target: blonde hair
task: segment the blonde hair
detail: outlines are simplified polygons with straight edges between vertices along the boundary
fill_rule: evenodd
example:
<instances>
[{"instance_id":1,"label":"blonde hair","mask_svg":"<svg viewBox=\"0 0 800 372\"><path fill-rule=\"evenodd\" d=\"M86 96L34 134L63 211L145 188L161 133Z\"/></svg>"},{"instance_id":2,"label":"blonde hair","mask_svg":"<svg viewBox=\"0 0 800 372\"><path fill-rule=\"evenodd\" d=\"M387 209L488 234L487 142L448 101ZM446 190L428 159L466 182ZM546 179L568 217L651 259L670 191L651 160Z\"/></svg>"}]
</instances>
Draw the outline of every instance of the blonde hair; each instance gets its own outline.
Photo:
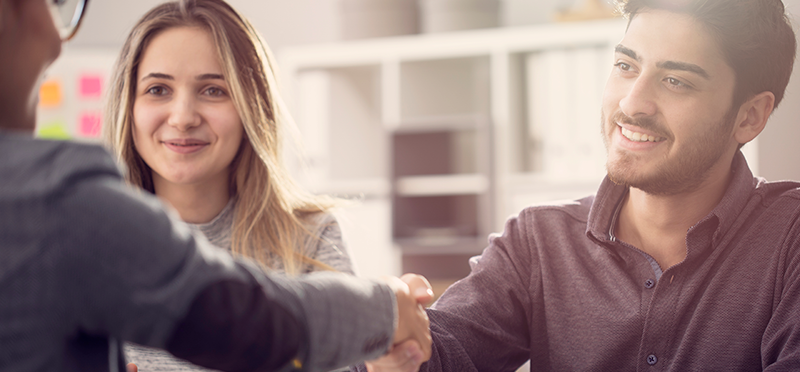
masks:
<instances>
[{"instance_id":1,"label":"blonde hair","mask_svg":"<svg viewBox=\"0 0 800 372\"><path fill-rule=\"evenodd\" d=\"M230 189L236 200L234 221L232 229L232 249L234 253L255 259L263 265L269 265L270 253L280 257L287 273L298 274L306 263L330 270L331 268L297 251L312 235L303 222L309 215L327 210L336 203L331 197L312 195L298 188L283 165L281 153L285 131L294 125L278 93L271 54L258 33L248 21L223 0L181 0L162 4L154 8L140 19L126 40L114 69L106 109L104 135L107 143L120 162L127 167L126 179L131 184L153 193L152 171L135 149L132 137L133 112L138 68L143 52L154 37L164 30L177 27L199 27L209 32L215 43L225 78L229 85L231 98L240 117L247 138L231 164Z\"/></svg>"}]
</instances>

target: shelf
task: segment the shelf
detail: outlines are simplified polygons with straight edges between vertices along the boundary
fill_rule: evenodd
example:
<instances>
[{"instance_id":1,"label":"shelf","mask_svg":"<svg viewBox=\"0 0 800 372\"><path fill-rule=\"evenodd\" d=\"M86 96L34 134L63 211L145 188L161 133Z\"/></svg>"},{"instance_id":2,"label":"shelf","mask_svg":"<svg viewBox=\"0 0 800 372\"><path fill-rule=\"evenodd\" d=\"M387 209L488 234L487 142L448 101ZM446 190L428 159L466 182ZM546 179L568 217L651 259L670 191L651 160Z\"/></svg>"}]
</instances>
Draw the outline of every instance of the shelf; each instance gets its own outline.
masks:
<instances>
[{"instance_id":1,"label":"shelf","mask_svg":"<svg viewBox=\"0 0 800 372\"><path fill-rule=\"evenodd\" d=\"M326 181L326 182L313 185L303 185L314 193L335 195L341 197L354 196L368 198L381 198L390 196L390 185L389 181L383 178L363 178L361 179L351 179L339 180L335 179Z\"/></svg>"},{"instance_id":2,"label":"shelf","mask_svg":"<svg viewBox=\"0 0 800 372\"><path fill-rule=\"evenodd\" d=\"M342 42L319 45L297 46L284 51L279 55L282 66L288 66L292 69L319 68L373 64L379 64L389 61L405 61L456 58L467 56L482 56L496 51L523 52L553 48L576 47L591 45L605 45L611 42L616 43L623 34L627 23L624 19L614 19L571 23L559 23L435 34L416 35Z\"/></svg>"},{"instance_id":3,"label":"shelf","mask_svg":"<svg viewBox=\"0 0 800 372\"><path fill-rule=\"evenodd\" d=\"M465 114L457 115L439 115L421 116L402 119L400 123L388 123L388 127L395 133L399 134L450 131L458 131L479 130L487 128L488 117L482 114Z\"/></svg>"},{"instance_id":4,"label":"shelf","mask_svg":"<svg viewBox=\"0 0 800 372\"><path fill-rule=\"evenodd\" d=\"M435 196L458 195L479 194L488 191L489 187L489 182L486 176L478 174L459 174L455 175L423 176L412 176L402 177L397 180L395 186L396 195L405 197L422 196Z\"/></svg>"},{"instance_id":5,"label":"shelf","mask_svg":"<svg viewBox=\"0 0 800 372\"><path fill-rule=\"evenodd\" d=\"M579 180L550 177L548 175L532 173L515 173L509 175L506 179L506 189L510 192L530 193L559 191L564 192L586 190L596 190L599 186L603 179L602 177L585 177Z\"/></svg>"},{"instance_id":6,"label":"shelf","mask_svg":"<svg viewBox=\"0 0 800 372\"><path fill-rule=\"evenodd\" d=\"M487 150L483 150L489 146L480 142L482 132L474 131L437 131L409 133L396 133L391 136L393 167L392 171L393 177L398 179L409 176L430 176L472 174L481 174L489 168L483 163L491 157Z\"/></svg>"},{"instance_id":7,"label":"shelf","mask_svg":"<svg viewBox=\"0 0 800 372\"><path fill-rule=\"evenodd\" d=\"M414 238L433 238L467 236L481 236L486 233L481 222L483 216L480 195L470 194L472 195L456 195L405 197L396 196L393 200L393 222L394 226L393 235L395 239Z\"/></svg>"},{"instance_id":8,"label":"shelf","mask_svg":"<svg viewBox=\"0 0 800 372\"><path fill-rule=\"evenodd\" d=\"M441 236L432 235L424 237L396 239L395 243L402 251L404 255L476 255L481 254L488 244L486 238L441 235Z\"/></svg>"}]
</instances>

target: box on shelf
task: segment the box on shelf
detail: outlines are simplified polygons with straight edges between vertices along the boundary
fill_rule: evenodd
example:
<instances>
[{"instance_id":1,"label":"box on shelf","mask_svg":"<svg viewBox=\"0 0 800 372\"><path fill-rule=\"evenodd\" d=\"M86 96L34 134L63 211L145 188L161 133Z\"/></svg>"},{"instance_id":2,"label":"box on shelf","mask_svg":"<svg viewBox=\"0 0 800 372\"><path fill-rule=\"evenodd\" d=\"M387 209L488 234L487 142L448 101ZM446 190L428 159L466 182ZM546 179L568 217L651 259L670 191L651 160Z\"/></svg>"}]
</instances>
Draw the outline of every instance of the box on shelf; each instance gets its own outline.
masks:
<instances>
[{"instance_id":1,"label":"box on shelf","mask_svg":"<svg viewBox=\"0 0 800 372\"><path fill-rule=\"evenodd\" d=\"M340 8L342 13L342 35L344 39L356 39L382 37L412 34L417 33L418 11L416 0L341 0Z\"/></svg>"},{"instance_id":2,"label":"box on shelf","mask_svg":"<svg viewBox=\"0 0 800 372\"><path fill-rule=\"evenodd\" d=\"M421 32L428 33L443 32L496 27L499 25L499 0L420 0L421 20Z\"/></svg>"}]
</instances>

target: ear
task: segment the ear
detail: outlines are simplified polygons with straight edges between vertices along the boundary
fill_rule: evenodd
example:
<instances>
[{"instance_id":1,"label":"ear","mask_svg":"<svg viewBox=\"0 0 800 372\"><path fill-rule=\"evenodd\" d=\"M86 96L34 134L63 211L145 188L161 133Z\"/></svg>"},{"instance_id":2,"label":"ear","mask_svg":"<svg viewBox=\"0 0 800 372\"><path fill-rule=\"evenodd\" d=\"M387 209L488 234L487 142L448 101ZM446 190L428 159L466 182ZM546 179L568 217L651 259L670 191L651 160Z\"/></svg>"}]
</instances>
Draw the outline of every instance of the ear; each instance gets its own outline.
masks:
<instances>
[{"instance_id":1,"label":"ear","mask_svg":"<svg viewBox=\"0 0 800 372\"><path fill-rule=\"evenodd\" d=\"M734 128L734 137L739 144L744 144L754 139L764 128L768 119L774 108L775 97L772 92L765 91L754 96L741 105L736 120L736 124Z\"/></svg>"}]
</instances>

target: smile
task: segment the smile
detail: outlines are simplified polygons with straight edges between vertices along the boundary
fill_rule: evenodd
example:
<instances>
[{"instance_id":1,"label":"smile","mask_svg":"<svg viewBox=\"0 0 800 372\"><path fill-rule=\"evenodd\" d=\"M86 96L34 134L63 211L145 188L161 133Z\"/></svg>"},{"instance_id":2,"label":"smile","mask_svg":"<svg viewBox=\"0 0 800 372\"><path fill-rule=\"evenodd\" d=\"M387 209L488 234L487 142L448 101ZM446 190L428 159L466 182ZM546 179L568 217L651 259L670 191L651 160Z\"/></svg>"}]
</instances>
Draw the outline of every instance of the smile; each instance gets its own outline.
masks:
<instances>
[{"instance_id":1,"label":"smile","mask_svg":"<svg viewBox=\"0 0 800 372\"><path fill-rule=\"evenodd\" d=\"M629 140L635 142L660 142L666 139L663 137L656 137L642 133L632 131L626 128L620 127L622 135Z\"/></svg>"},{"instance_id":2,"label":"smile","mask_svg":"<svg viewBox=\"0 0 800 372\"><path fill-rule=\"evenodd\" d=\"M192 153L208 146L209 142L204 141L196 139L171 139L162 141L165 146L175 152L183 154L187 154Z\"/></svg>"}]
</instances>

